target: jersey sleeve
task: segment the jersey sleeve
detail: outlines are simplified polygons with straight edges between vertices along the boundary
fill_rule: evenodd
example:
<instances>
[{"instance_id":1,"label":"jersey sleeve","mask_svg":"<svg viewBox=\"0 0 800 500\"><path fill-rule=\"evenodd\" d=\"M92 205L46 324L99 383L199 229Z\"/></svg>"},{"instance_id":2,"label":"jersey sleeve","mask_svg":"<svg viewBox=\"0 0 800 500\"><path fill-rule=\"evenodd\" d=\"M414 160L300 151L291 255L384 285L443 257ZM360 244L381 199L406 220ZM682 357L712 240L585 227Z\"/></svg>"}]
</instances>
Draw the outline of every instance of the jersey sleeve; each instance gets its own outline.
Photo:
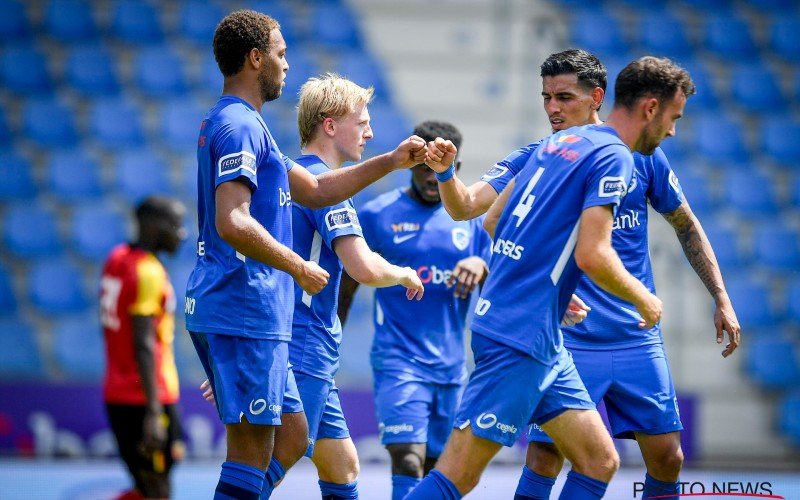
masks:
<instances>
[{"instance_id":1,"label":"jersey sleeve","mask_svg":"<svg viewBox=\"0 0 800 500\"><path fill-rule=\"evenodd\" d=\"M262 128L256 127L257 123L248 120L235 121L222 124L215 134L213 142L212 159L215 169L215 188L226 181L239 180L245 181L253 190L257 189L257 168L259 156L262 154L263 142L265 135Z\"/></svg>"},{"instance_id":2,"label":"jersey sleeve","mask_svg":"<svg viewBox=\"0 0 800 500\"><path fill-rule=\"evenodd\" d=\"M293 166L300 165L286 155L282 155L282 157L287 173L295 167Z\"/></svg>"},{"instance_id":3,"label":"jersey sleeve","mask_svg":"<svg viewBox=\"0 0 800 500\"><path fill-rule=\"evenodd\" d=\"M333 241L340 236L353 235L364 237L358 216L352 203L352 200L348 199L341 203L313 211L316 226L318 231L329 248L333 249Z\"/></svg>"},{"instance_id":4,"label":"jersey sleeve","mask_svg":"<svg viewBox=\"0 0 800 500\"><path fill-rule=\"evenodd\" d=\"M159 263L152 258L144 258L137 261L135 269L136 289L137 291L135 300L129 307L128 311L131 315L140 316L155 316L162 312L163 294L165 287L165 283L166 275Z\"/></svg>"},{"instance_id":5,"label":"jersey sleeve","mask_svg":"<svg viewBox=\"0 0 800 500\"><path fill-rule=\"evenodd\" d=\"M474 244L473 255L480 257L488 264L491 253L492 241L489 235L482 226L485 219L485 215L480 217L473 219L473 232L474 236L473 238Z\"/></svg>"},{"instance_id":6,"label":"jersey sleeve","mask_svg":"<svg viewBox=\"0 0 800 500\"><path fill-rule=\"evenodd\" d=\"M523 168L531 156L536 150L541 142L540 141L514 151L492 167L479 179L488 183L499 195L507 185Z\"/></svg>"},{"instance_id":7,"label":"jersey sleeve","mask_svg":"<svg viewBox=\"0 0 800 500\"><path fill-rule=\"evenodd\" d=\"M590 163L588 167L585 187L583 208L584 210L593 206L613 205L614 213L625 195L633 173L633 156L624 146L615 144L603 148L597 151L593 158L587 159Z\"/></svg>"},{"instance_id":8,"label":"jersey sleeve","mask_svg":"<svg viewBox=\"0 0 800 500\"><path fill-rule=\"evenodd\" d=\"M669 213L677 209L682 203L684 199L681 187L677 177L671 169L669 162L661 148L657 148L652 158L652 176L647 195L653 208L660 213Z\"/></svg>"}]
</instances>

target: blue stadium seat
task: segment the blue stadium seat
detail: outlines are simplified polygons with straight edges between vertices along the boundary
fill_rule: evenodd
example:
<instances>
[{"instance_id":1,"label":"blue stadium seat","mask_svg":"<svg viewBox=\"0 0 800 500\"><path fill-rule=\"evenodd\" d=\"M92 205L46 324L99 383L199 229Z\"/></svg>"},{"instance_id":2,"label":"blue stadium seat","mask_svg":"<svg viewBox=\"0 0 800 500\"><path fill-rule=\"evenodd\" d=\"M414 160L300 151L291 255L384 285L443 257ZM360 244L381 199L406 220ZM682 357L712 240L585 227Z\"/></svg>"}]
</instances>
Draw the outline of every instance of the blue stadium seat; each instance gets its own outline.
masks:
<instances>
[{"instance_id":1,"label":"blue stadium seat","mask_svg":"<svg viewBox=\"0 0 800 500\"><path fill-rule=\"evenodd\" d=\"M755 113L761 112L765 109L782 109L787 105L776 75L766 64L754 64L741 65L733 69L732 76L732 93L735 103L742 107L745 111Z\"/></svg>"},{"instance_id":2,"label":"blue stadium seat","mask_svg":"<svg viewBox=\"0 0 800 500\"><path fill-rule=\"evenodd\" d=\"M176 153L191 153L196 151L199 134L199 127L207 110L207 108L194 101L184 99L179 101L171 101L164 104L161 109L160 118L161 131L159 137L165 147Z\"/></svg>"},{"instance_id":3,"label":"blue stadium seat","mask_svg":"<svg viewBox=\"0 0 800 500\"><path fill-rule=\"evenodd\" d=\"M141 112L133 102L124 98L106 98L95 102L90 111L89 121L90 137L97 141L100 145L109 149L117 149L121 147L140 147L144 137Z\"/></svg>"},{"instance_id":4,"label":"blue stadium seat","mask_svg":"<svg viewBox=\"0 0 800 500\"><path fill-rule=\"evenodd\" d=\"M670 10L656 10L645 13L640 19L637 27L639 44L648 53L673 57L685 57L692 52L692 47L687 36L683 25ZM651 4L646 4L637 0L632 2L642 5L647 5L648 9L652 8Z\"/></svg>"},{"instance_id":5,"label":"blue stadium seat","mask_svg":"<svg viewBox=\"0 0 800 500\"><path fill-rule=\"evenodd\" d=\"M5 110L0 106L0 148L3 148L10 144L13 140L12 132L9 126Z\"/></svg>"},{"instance_id":6,"label":"blue stadium seat","mask_svg":"<svg viewBox=\"0 0 800 500\"><path fill-rule=\"evenodd\" d=\"M150 149L139 149L122 153L117 157L116 170L116 185L122 197L132 203L137 203L147 196L154 194L171 194L171 187L169 183L168 166L162 157Z\"/></svg>"},{"instance_id":7,"label":"blue stadium seat","mask_svg":"<svg viewBox=\"0 0 800 500\"><path fill-rule=\"evenodd\" d=\"M719 102L715 85L713 80L705 64L698 59L679 60L681 66L689 72L696 87L696 94L689 99L686 106L690 113L694 113L695 110L712 109L716 109Z\"/></svg>"},{"instance_id":8,"label":"blue stadium seat","mask_svg":"<svg viewBox=\"0 0 800 500\"><path fill-rule=\"evenodd\" d=\"M791 202L794 207L800 207L800 175L796 175L792 181L791 190L790 197L791 195Z\"/></svg>"},{"instance_id":9,"label":"blue stadium seat","mask_svg":"<svg viewBox=\"0 0 800 500\"><path fill-rule=\"evenodd\" d=\"M29 20L23 3L15 0L0 0L0 11L3 15L0 18L0 43L16 42L29 37L31 32Z\"/></svg>"},{"instance_id":10,"label":"blue stadium seat","mask_svg":"<svg viewBox=\"0 0 800 500\"><path fill-rule=\"evenodd\" d=\"M700 216L711 213L717 207L717 200L715 194L711 189L712 183L708 174L695 169L681 169L676 171L681 187L692 210Z\"/></svg>"},{"instance_id":11,"label":"blue stadium seat","mask_svg":"<svg viewBox=\"0 0 800 500\"><path fill-rule=\"evenodd\" d=\"M779 407L779 425L782 432L787 436L794 446L800 447L800 391L795 390L784 398Z\"/></svg>"},{"instance_id":12,"label":"blue stadium seat","mask_svg":"<svg viewBox=\"0 0 800 500\"><path fill-rule=\"evenodd\" d=\"M12 278L8 271L4 266L0 265L0 317L6 317L15 313L17 309L17 302L12 283Z\"/></svg>"},{"instance_id":13,"label":"blue stadium seat","mask_svg":"<svg viewBox=\"0 0 800 500\"><path fill-rule=\"evenodd\" d=\"M800 62L800 15L795 15L786 17L781 16L777 16L770 30L771 38L771 46L772 50L783 58L791 62Z\"/></svg>"},{"instance_id":14,"label":"blue stadium seat","mask_svg":"<svg viewBox=\"0 0 800 500\"><path fill-rule=\"evenodd\" d=\"M731 4L731 0L680 0L680 3L692 8L701 10L718 12L721 11L725 12L730 9Z\"/></svg>"},{"instance_id":15,"label":"blue stadium seat","mask_svg":"<svg viewBox=\"0 0 800 500\"><path fill-rule=\"evenodd\" d=\"M49 181L50 193L57 197L60 201L76 202L99 197L103 194L103 186L101 180L100 168L96 161L82 149L64 150L52 154L47 163L47 177Z\"/></svg>"},{"instance_id":16,"label":"blue stadium seat","mask_svg":"<svg viewBox=\"0 0 800 500\"><path fill-rule=\"evenodd\" d=\"M217 25L226 13L217 5L200 0L190 0L183 3L179 9L179 32L185 39L196 44L206 50L211 47L214 33Z\"/></svg>"},{"instance_id":17,"label":"blue stadium seat","mask_svg":"<svg viewBox=\"0 0 800 500\"><path fill-rule=\"evenodd\" d=\"M155 46L141 50L134 64L134 79L138 88L145 96L157 98L175 96L185 92L187 88L187 80L183 60L175 51L165 46Z\"/></svg>"},{"instance_id":18,"label":"blue stadium seat","mask_svg":"<svg viewBox=\"0 0 800 500\"><path fill-rule=\"evenodd\" d=\"M756 171L737 171L727 172L727 178L723 184L724 191L727 198L727 206L740 215L754 217L767 217L774 216L778 209L777 194L773 180L768 176Z\"/></svg>"},{"instance_id":19,"label":"blue stadium seat","mask_svg":"<svg viewBox=\"0 0 800 500\"><path fill-rule=\"evenodd\" d=\"M85 96L89 97L106 96L118 93L120 89L119 79L116 68L116 62L107 49L101 45L88 45L73 48L68 54L65 64L65 78L68 84Z\"/></svg>"},{"instance_id":20,"label":"blue stadium seat","mask_svg":"<svg viewBox=\"0 0 800 500\"><path fill-rule=\"evenodd\" d=\"M36 187L32 173L32 167L29 161L25 158L10 150L0 150L0 180L0 201L23 200L32 198L36 193Z\"/></svg>"},{"instance_id":21,"label":"blue stadium seat","mask_svg":"<svg viewBox=\"0 0 800 500\"><path fill-rule=\"evenodd\" d=\"M75 145L78 137L74 121L75 111L62 102L52 98L41 98L28 101L23 110L23 132L25 137L33 141L40 147L70 147Z\"/></svg>"},{"instance_id":22,"label":"blue stadium seat","mask_svg":"<svg viewBox=\"0 0 800 500\"><path fill-rule=\"evenodd\" d=\"M349 79L365 88L371 86L374 88L374 93L375 99L384 101L390 99L390 94L384 71L377 60L376 60L367 53L355 51L348 52L340 56L336 68L337 73Z\"/></svg>"},{"instance_id":23,"label":"blue stadium seat","mask_svg":"<svg viewBox=\"0 0 800 500\"><path fill-rule=\"evenodd\" d=\"M97 27L94 20L90 3L84 0L51 0L45 8L43 23L46 32L57 41L69 43L82 42L96 39L98 34Z\"/></svg>"},{"instance_id":24,"label":"blue stadium seat","mask_svg":"<svg viewBox=\"0 0 800 500\"><path fill-rule=\"evenodd\" d=\"M729 13L716 13L708 16L705 28L705 48L712 52L715 56L727 61L738 62L752 60L758 55L758 50L749 25L745 19L731 12Z\"/></svg>"},{"instance_id":25,"label":"blue stadium seat","mask_svg":"<svg viewBox=\"0 0 800 500\"><path fill-rule=\"evenodd\" d=\"M762 147L762 151L771 159L777 163L781 167L794 169L800 172L800 142L795 139L800 136L800 121L788 117L774 117L763 121L760 130Z\"/></svg>"},{"instance_id":26,"label":"blue stadium seat","mask_svg":"<svg viewBox=\"0 0 800 500\"><path fill-rule=\"evenodd\" d=\"M797 9L797 3L793 0L748 0L747 5L752 8L757 9L762 12L770 12L776 15L783 15L788 12L792 12L792 9Z\"/></svg>"},{"instance_id":27,"label":"blue stadium seat","mask_svg":"<svg viewBox=\"0 0 800 500\"><path fill-rule=\"evenodd\" d=\"M312 10L310 22L311 29L310 34L313 41L334 50L343 49L356 49L361 47L361 42L357 19L354 13L343 3L318 3Z\"/></svg>"},{"instance_id":28,"label":"blue stadium seat","mask_svg":"<svg viewBox=\"0 0 800 500\"><path fill-rule=\"evenodd\" d=\"M46 259L31 266L28 277L28 288L32 304L36 307L39 312L45 314L59 314L83 312L88 306L87 298L83 289L83 281L80 269L64 257L54 259Z\"/></svg>"},{"instance_id":29,"label":"blue stadium seat","mask_svg":"<svg viewBox=\"0 0 800 500\"><path fill-rule=\"evenodd\" d=\"M39 96L49 93L54 86L46 63L47 59L44 53L29 45L8 47L3 50L0 56L0 82L10 91L25 95L32 95Z\"/></svg>"},{"instance_id":30,"label":"blue stadium seat","mask_svg":"<svg viewBox=\"0 0 800 500\"><path fill-rule=\"evenodd\" d=\"M119 40L126 43L140 45L161 42L163 38L163 32L159 16L159 11L150 2L138 0L119 0L114 7L111 16L111 33Z\"/></svg>"},{"instance_id":31,"label":"blue stadium seat","mask_svg":"<svg viewBox=\"0 0 800 500\"><path fill-rule=\"evenodd\" d=\"M715 113L706 113L693 119L693 135L696 141L695 146L696 152L709 162L737 162L747 159L747 152L744 133L740 124L727 116Z\"/></svg>"},{"instance_id":32,"label":"blue stadium seat","mask_svg":"<svg viewBox=\"0 0 800 500\"><path fill-rule=\"evenodd\" d=\"M72 379L97 381L101 379L105 368L105 358L103 333L96 314L58 319L53 328L54 340L54 356L61 369Z\"/></svg>"},{"instance_id":33,"label":"blue stadium seat","mask_svg":"<svg viewBox=\"0 0 800 500\"><path fill-rule=\"evenodd\" d=\"M6 249L19 258L27 258L53 256L59 254L62 250L57 230L56 220L53 212L35 204L21 203L8 209L5 215L3 227Z\"/></svg>"},{"instance_id":34,"label":"blue stadium seat","mask_svg":"<svg viewBox=\"0 0 800 500\"><path fill-rule=\"evenodd\" d=\"M281 27L281 32L287 44L287 45L292 46L303 39L303 34L298 22L299 17L290 6L291 2L279 0L253 0L245 4L247 8L266 14L278 21Z\"/></svg>"},{"instance_id":35,"label":"blue stadium seat","mask_svg":"<svg viewBox=\"0 0 800 500\"><path fill-rule=\"evenodd\" d=\"M756 225L753 236L754 244L754 258L758 264L778 273L790 272L800 269L800 238L795 230L791 229L785 222L775 221L770 223Z\"/></svg>"},{"instance_id":36,"label":"blue stadium seat","mask_svg":"<svg viewBox=\"0 0 800 500\"><path fill-rule=\"evenodd\" d=\"M35 331L30 324L13 318L0 320L0 362L0 375L4 380L15 379L44 378L45 374L36 339Z\"/></svg>"},{"instance_id":37,"label":"blue stadium seat","mask_svg":"<svg viewBox=\"0 0 800 500\"><path fill-rule=\"evenodd\" d=\"M223 77L213 55L209 50L208 53L201 56L199 79L196 83L196 88L217 97L222 94L223 82ZM289 62L291 67L289 74L294 70L293 62Z\"/></svg>"},{"instance_id":38,"label":"blue stadium seat","mask_svg":"<svg viewBox=\"0 0 800 500\"><path fill-rule=\"evenodd\" d=\"M745 348L745 365L748 372L759 385L767 389L780 389L796 387L800 380L800 359L797 354L797 347L793 342L780 338L754 338Z\"/></svg>"},{"instance_id":39,"label":"blue stadium seat","mask_svg":"<svg viewBox=\"0 0 800 500\"><path fill-rule=\"evenodd\" d=\"M787 285L786 296L786 300L788 320L800 326L800 276L793 276Z\"/></svg>"},{"instance_id":40,"label":"blue stadium seat","mask_svg":"<svg viewBox=\"0 0 800 500\"><path fill-rule=\"evenodd\" d=\"M181 161L180 168L179 194L184 198L190 200L196 203L198 190L197 179L198 164L196 158L187 156Z\"/></svg>"},{"instance_id":41,"label":"blue stadium seat","mask_svg":"<svg viewBox=\"0 0 800 500\"><path fill-rule=\"evenodd\" d=\"M594 10L590 12L581 12L573 17L570 31L572 40L575 45L593 53L603 60L608 56L622 53L628 50L620 24L617 19L601 10ZM617 77L615 72L613 78Z\"/></svg>"},{"instance_id":42,"label":"blue stadium seat","mask_svg":"<svg viewBox=\"0 0 800 500\"><path fill-rule=\"evenodd\" d=\"M294 102L297 100L301 86L306 82L309 77L318 75L321 72L319 66L312 56L313 51L303 45L299 45L291 50L293 51L286 56L290 67L285 79L285 85L283 89L283 96Z\"/></svg>"},{"instance_id":43,"label":"blue stadium seat","mask_svg":"<svg viewBox=\"0 0 800 500\"><path fill-rule=\"evenodd\" d=\"M381 153L394 149L399 143L410 135L413 129L400 111L393 106L385 104L375 103L369 107L371 126L374 132L374 138L366 144L373 151L377 151Z\"/></svg>"},{"instance_id":44,"label":"blue stadium seat","mask_svg":"<svg viewBox=\"0 0 800 500\"><path fill-rule=\"evenodd\" d=\"M735 309L742 328L764 328L775 324L777 319L770 300L770 289L762 282L747 276L730 275L726 277L726 287L732 303Z\"/></svg>"},{"instance_id":45,"label":"blue stadium seat","mask_svg":"<svg viewBox=\"0 0 800 500\"><path fill-rule=\"evenodd\" d=\"M117 210L106 203L99 203L79 206L73 211L70 229L71 233L70 237L75 251L81 256L95 262L102 262L114 246L127 240L128 230L126 218Z\"/></svg>"},{"instance_id":46,"label":"blue stadium seat","mask_svg":"<svg viewBox=\"0 0 800 500\"><path fill-rule=\"evenodd\" d=\"M742 251L738 229L725 224L713 218L700 220L711 244L720 267L725 275L731 272L735 272L748 260Z\"/></svg>"}]
</instances>

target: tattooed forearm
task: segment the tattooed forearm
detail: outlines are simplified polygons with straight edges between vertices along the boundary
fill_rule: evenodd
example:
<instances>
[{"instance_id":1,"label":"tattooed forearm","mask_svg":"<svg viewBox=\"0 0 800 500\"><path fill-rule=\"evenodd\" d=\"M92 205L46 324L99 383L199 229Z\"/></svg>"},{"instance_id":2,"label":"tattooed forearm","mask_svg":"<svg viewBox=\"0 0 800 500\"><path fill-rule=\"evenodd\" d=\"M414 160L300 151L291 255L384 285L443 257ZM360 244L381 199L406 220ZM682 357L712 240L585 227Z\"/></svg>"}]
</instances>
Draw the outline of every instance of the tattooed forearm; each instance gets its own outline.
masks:
<instances>
[{"instance_id":1,"label":"tattooed forearm","mask_svg":"<svg viewBox=\"0 0 800 500\"><path fill-rule=\"evenodd\" d=\"M665 219L672 225L681 244L688 261L712 296L716 300L725 290L722 278L714 252L706 235L699 221L690 209L688 203L684 202L679 208L668 214L664 214Z\"/></svg>"}]
</instances>

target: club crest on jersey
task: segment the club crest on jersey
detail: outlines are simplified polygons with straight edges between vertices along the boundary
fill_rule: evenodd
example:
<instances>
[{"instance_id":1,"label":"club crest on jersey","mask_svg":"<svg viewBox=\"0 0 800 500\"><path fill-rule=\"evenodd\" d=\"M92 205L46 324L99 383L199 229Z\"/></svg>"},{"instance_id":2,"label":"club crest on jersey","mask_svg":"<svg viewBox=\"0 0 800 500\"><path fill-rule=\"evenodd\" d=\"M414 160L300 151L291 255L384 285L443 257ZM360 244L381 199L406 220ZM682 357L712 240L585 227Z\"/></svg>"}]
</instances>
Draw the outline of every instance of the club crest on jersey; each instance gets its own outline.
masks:
<instances>
[{"instance_id":1,"label":"club crest on jersey","mask_svg":"<svg viewBox=\"0 0 800 500\"><path fill-rule=\"evenodd\" d=\"M500 164L496 164L488 170L481 178L483 180L489 180L498 178L504 175L508 171L507 167L499 165Z\"/></svg>"},{"instance_id":2,"label":"club crest on jersey","mask_svg":"<svg viewBox=\"0 0 800 500\"><path fill-rule=\"evenodd\" d=\"M221 157L218 161L218 176L232 173L239 170L245 170L255 175L256 173L256 157L251 153L244 151L230 154Z\"/></svg>"},{"instance_id":3,"label":"club crest on jersey","mask_svg":"<svg viewBox=\"0 0 800 500\"><path fill-rule=\"evenodd\" d=\"M637 177L636 176L635 171L632 176L631 181L627 189L627 193L625 194L628 194L635 190L635 189L638 185Z\"/></svg>"},{"instance_id":4,"label":"club crest on jersey","mask_svg":"<svg viewBox=\"0 0 800 500\"><path fill-rule=\"evenodd\" d=\"M598 196L603 197L624 196L626 193L626 184L623 177L619 176L605 176L600 179L598 190Z\"/></svg>"},{"instance_id":5,"label":"club crest on jersey","mask_svg":"<svg viewBox=\"0 0 800 500\"><path fill-rule=\"evenodd\" d=\"M462 228L452 228L451 235L454 246L459 250L466 250L469 245L470 239L470 234L466 229Z\"/></svg>"},{"instance_id":6,"label":"club crest on jersey","mask_svg":"<svg viewBox=\"0 0 800 500\"><path fill-rule=\"evenodd\" d=\"M679 192L681 191L679 182L677 177L674 173L674 172L670 170L669 177L669 183L673 188L675 191Z\"/></svg>"},{"instance_id":7,"label":"club crest on jersey","mask_svg":"<svg viewBox=\"0 0 800 500\"><path fill-rule=\"evenodd\" d=\"M558 138L557 142L561 143L565 143L569 144L577 142L581 140L581 136L571 135L565 135Z\"/></svg>"},{"instance_id":8,"label":"club crest on jersey","mask_svg":"<svg viewBox=\"0 0 800 500\"><path fill-rule=\"evenodd\" d=\"M356 212L347 208L340 208L328 212L325 217L326 226L329 231L341 228L359 226Z\"/></svg>"}]
</instances>

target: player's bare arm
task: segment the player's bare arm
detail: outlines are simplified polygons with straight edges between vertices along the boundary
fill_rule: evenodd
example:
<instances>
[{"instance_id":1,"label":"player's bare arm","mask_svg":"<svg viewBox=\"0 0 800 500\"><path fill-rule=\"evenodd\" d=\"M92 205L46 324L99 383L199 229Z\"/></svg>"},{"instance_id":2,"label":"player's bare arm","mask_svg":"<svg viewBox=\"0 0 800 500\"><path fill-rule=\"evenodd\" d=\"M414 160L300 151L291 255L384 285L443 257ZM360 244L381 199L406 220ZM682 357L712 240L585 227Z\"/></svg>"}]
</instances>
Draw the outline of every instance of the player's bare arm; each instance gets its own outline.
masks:
<instances>
[{"instance_id":1,"label":"player's bare arm","mask_svg":"<svg viewBox=\"0 0 800 500\"><path fill-rule=\"evenodd\" d=\"M444 207L454 220L469 220L486 213L498 196L498 194L492 186L486 182L480 180L466 187L462 180L455 175L445 182L439 182L439 191Z\"/></svg>"},{"instance_id":2,"label":"player's bare arm","mask_svg":"<svg viewBox=\"0 0 800 500\"><path fill-rule=\"evenodd\" d=\"M497 224L501 215L514 188L516 179L512 179L503 191L494 202L489 209L483 224L484 228L492 239L494 239L494 235Z\"/></svg>"},{"instance_id":3,"label":"player's bare arm","mask_svg":"<svg viewBox=\"0 0 800 500\"><path fill-rule=\"evenodd\" d=\"M661 318L662 304L660 299L648 291L646 287L626 270L618 255L611 245L611 236L613 217L611 205L589 207L582 212L578 233L578 237L574 254L577 265L592 281L605 290L633 304L642 317L639 326L645 328L653 327Z\"/></svg>"},{"instance_id":4,"label":"player's bare arm","mask_svg":"<svg viewBox=\"0 0 800 500\"><path fill-rule=\"evenodd\" d=\"M482 285L488 275L488 264L481 258L477 256L470 256L459 261L454 268L450 277L447 282L447 286L451 287L455 285L454 296L461 298L468 298L477 285Z\"/></svg>"},{"instance_id":5,"label":"player's bare arm","mask_svg":"<svg viewBox=\"0 0 800 500\"><path fill-rule=\"evenodd\" d=\"M353 299L359 286L359 282L350 277L346 270L341 274L338 302L337 315L339 318L343 327L345 325Z\"/></svg>"},{"instance_id":6,"label":"player's bare arm","mask_svg":"<svg viewBox=\"0 0 800 500\"><path fill-rule=\"evenodd\" d=\"M424 288L417 273L409 267L402 267L391 264L378 254L372 251L362 237L354 235L347 235L335 239L333 243L333 249L341 261L347 274L359 283L377 288L399 285L403 286L407 289L406 295L409 300L416 298L421 301L424 292Z\"/></svg>"},{"instance_id":7,"label":"player's bare arm","mask_svg":"<svg viewBox=\"0 0 800 500\"><path fill-rule=\"evenodd\" d=\"M153 316L145 316L133 315L131 318L133 327L135 356L142 387L146 400L146 406L143 427L143 445L148 453L162 448L167 439L167 430L163 420L163 407L160 402L157 388L155 358L156 335Z\"/></svg>"},{"instance_id":8,"label":"player's bare arm","mask_svg":"<svg viewBox=\"0 0 800 500\"><path fill-rule=\"evenodd\" d=\"M215 193L216 213L215 226L220 237L237 251L246 257L254 259L286 272L292 276L302 289L311 295L318 293L327 283L330 274L315 263L304 260L289 248L280 243L256 220L250 214L251 191L249 187L241 182L232 181L223 183L217 188Z\"/></svg>"},{"instance_id":9,"label":"player's bare arm","mask_svg":"<svg viewBox=\"0 0 800 500\"><path fill-rule=\"evenodd\" d=\"M382 177L393 171L411 167L424 161L427 152L425 141L417 136L411 136L399 144L393 151L376 156L356 165L335 169L317 176L313 175L297 164L289 172L289 181L292 198L304 206L314 210L339 203L351 197Z\"/></svg>"},{"instance_id":10,"label":"player's bare arm","mask_svg":"<svg viewBox=\"0 0 800 500\"><path fill-rule=\"evenodd\" d=\"M740 326L731 302L726 290L713 249L699 221L692 211L688 202L684 201L675 211L663 215L674 229L688 261L711 295L715 302L716 306L714 317L717 343L722 344L724 337L724 331L728 333L729 341L722 353L723 358L729 356L738 346L740 342Z\"/></svg>"}]
</instances>

